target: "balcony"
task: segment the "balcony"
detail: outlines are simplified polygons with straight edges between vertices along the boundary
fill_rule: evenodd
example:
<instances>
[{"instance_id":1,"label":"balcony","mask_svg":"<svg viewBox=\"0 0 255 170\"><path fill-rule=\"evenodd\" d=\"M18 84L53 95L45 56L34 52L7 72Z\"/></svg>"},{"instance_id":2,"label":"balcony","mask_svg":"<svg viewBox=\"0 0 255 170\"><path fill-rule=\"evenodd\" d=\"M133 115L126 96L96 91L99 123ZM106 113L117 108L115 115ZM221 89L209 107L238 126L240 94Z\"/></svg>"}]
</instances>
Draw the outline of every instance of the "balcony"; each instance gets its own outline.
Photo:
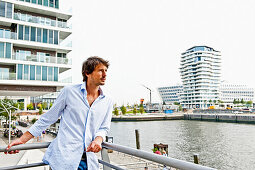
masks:
<instances>
[{"instance_id":1,"label":"balcony","mask_svg":"<svg viewBox=\"0 0 255 170\"><path fill-rule=\"evenodd\" d=\"M60 21L54 20L48 18L42 17L33 16L28 14L16 13L14 13L14 19L16 20L28 22L32 23L36 23L37 24L49 26L62 28L71 29L72 27L72 25L71 24L67 24L67 22Z\"/></svg>"},{"instance_id":2,"label":"balcony","mask_svg":"<svg viewBox=\"0 0 255 170\"><path fill-rule=\"evenodd\" d=\"M0 72L0 80L16 80L16 73L4 72Z\"/></svg>"},{"instance_id":3,"label":"balcony","mask_svg":"<svg viewBox=\"0 0 255 170\"><path fill-rule=\"evenodd\" d=\"M46 63L61 64L72 65L72 59L68 58L64 58L52 56L36 55L22 55L19 53L15 53L12 55L12 59L15 60L26 61L39 62Z\"/></svg>"}]
</instances>

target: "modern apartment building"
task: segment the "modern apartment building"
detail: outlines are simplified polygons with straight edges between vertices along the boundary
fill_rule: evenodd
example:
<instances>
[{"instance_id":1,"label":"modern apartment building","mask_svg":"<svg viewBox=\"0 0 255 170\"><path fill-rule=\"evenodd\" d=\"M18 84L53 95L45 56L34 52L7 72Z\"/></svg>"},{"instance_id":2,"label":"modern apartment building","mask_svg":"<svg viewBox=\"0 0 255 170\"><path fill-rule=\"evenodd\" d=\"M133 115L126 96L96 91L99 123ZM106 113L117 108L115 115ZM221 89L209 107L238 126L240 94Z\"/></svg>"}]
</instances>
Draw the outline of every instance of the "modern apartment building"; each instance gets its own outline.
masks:
<instances>
[{"instance_id":1,"label":"modern apartment building","mask_svg":"<svg viewBox=\"0 0 255 170\"><path fill-rule=\"evenodd\" d=\"M234 100L239 101L243 100L246 101L253 101L254 103L254 93L255 89L247 86L247 85L238 84L234 84L226 82L221 82L220 89L220 100L222 101L226 104L228 104L232 105Z\"/></svg>"},{"instance_id":2,"label":"modern apartment building","mask_svg":"<svg viewBox=\"0 0 255 170\"><path fill-rule=\"evenodd\" d=\"M183 92L181 96L181 103L184 108L206 108L210 105L209 101L219 100L219 92L220 82L221 72L220 74L221 68L221 56L220 52L210 47L206 46L194 46L181 54L180 71L182 81L183 85Z\"/></svg>"},{"instance_id":3,"label":"modern apartment building","mask_svg":"<svg viewBox=\"0 0 255 170\"><path fill-rule=\"evenodd\" d=\"M71 83L61 79L61 75L65 72L71 69L71 57L68 53L72 50L69 36L71 35L72 31L69 25L69 19L73 16L68 12L59 11L59 0L0 0L0 97L9 97L24 100L25 107L30 101L30 97L34 97L58 91L64 86Z\"/></svg>"},{"instance_id":4,"label":"modern apartment building","mask_svg":"<svg viewBox=\"0 0 255 170\"><path fill-rule=\"evenodd\" d=\"M181 85L177 85L173 86L161 87L157 88L158 92L163 103L168 104L174 104L172 103L176 102L180 103L181 101L181 95L183 92L183 86Z\"/></svg>"}]
</instances>

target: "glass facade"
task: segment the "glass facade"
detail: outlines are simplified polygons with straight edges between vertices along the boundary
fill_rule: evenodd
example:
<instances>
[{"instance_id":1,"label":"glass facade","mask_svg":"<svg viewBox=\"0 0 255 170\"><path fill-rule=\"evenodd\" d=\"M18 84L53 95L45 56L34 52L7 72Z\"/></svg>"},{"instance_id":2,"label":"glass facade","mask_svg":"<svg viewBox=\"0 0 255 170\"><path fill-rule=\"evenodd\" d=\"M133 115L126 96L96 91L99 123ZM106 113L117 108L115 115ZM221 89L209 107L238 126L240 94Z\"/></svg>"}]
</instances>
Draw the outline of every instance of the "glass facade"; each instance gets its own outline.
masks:
<instances>
[{"instance_id":1,"label":"glass facade","mask_svg":"<svg viewBox=\"0 0 255 170\"><path fill-rule=\"evenodd\" d=\"M56 31L45 29L33 27L21 25L19 25L18 28L18 39L21 40L34 41L46 43L58 45L59 40L58 39L58 31ZM1 32L5 30L3 30L0 30L0 35L4 33L1 33ZM6 31L10 31L8 30L6 30L4 35L8 35L6 32ZM10 33L12 32L8 32ZM9 36L11 36L10 34Z\"/></svg>"},{"instance_id":2,"label":"glass facade","mask_svg":"<svg viewBox=\"0 0 255 170\"><path fill-rule=\"evenodd\" d=\"M2 1L0 1L0 15L1 17L12 18L12 15L13 5L10 3Z\"/></svg>"},{"instance_id":3,"label":"glass facade","mask_svg":"<svg viewBox=\"0 0 255 170\"><path fill-rule=\"evenodd\" d=\"M0 42L0 58L9 58L10 59L11 58L11 54L12 48L11 47L11 43L8 43Z\"/></svg>"},{"instance_id":4,"label":"glass facade","mask_svg":"<svg viewBox=\"0 0 255 170\"><path fill-rule=\"evenodd\" d=\"M32 65L28 65L18 64L17 67L17 79L20 80L27 80L50 81L58 81L58 77L59 71L58 67L39 66Z\"/></svg>"}]
</instances>

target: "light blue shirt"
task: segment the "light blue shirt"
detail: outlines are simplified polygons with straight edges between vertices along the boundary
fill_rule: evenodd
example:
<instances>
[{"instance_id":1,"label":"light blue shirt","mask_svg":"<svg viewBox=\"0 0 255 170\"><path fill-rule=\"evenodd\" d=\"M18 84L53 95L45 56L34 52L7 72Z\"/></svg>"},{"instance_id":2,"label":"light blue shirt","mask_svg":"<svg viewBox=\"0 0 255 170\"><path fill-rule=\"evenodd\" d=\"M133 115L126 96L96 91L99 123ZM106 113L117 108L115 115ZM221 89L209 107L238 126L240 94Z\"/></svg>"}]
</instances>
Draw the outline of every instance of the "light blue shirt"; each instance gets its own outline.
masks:
<instances>
[{"instance_id":1,"label":"light blue shirt","mask_svg":"<svg viewBox=\"0 0 255 170\"><path fill-rule=\"evenodd\" d=\"M104 95L101 89L99 96L90 107L87 98L87 93L85 83L77 85L69 86L62 89L58 97L49 111L41 116L39 120L28 130L32 135L36 137L40 135L42 131L46 129L50 125L57 121L60 116L61 116L59 129L57 137L52 141L45 154L43 160L43 162L50 165L53 170L77 170L79 164L84 151L88 146L97 136L101 136L104 139L110 128L113 106L113 101L109 97ZM98 159L93 152L87 152L87 162L88 170L94 170L99 169Z\"/></svg>"}]
</instances>

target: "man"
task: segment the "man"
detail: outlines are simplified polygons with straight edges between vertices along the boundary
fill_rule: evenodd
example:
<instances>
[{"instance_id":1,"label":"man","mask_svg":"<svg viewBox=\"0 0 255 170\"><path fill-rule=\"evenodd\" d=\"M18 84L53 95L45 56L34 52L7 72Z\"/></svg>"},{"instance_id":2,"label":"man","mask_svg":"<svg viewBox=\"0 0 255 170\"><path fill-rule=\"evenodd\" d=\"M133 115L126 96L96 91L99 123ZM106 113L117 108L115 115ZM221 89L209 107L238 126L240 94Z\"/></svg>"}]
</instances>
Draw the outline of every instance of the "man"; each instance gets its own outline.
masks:
<instances>
[{"instance_id":1,"label":"man","mask_svg":"<svg viewBox=\"0 0 255 170\"><path fill-rule=\"evenodd\" d=\"M36 137L51 124L57 121L61 115L60 125L57 137L50 144L43 158L43 162L50 165L53 170L67 170L87 169L92 170L99 169L98 161L95 153L99 152L102 149L101 144L104 140L107 133L109 131L111 120L113 105L113 101L102 93L100 86L105 84L107 71L109 63L103 59L98 57L90 57L83 63L82 70L83 79L84 83L82 84L64 87L58 97L49 111L40 117L40 119L20 138L14 141L7 147L7 152L13 145L24 144L34 136ZM19 151L12 151L8 153L16 153Z\"/></svg>"}]
</instances>

